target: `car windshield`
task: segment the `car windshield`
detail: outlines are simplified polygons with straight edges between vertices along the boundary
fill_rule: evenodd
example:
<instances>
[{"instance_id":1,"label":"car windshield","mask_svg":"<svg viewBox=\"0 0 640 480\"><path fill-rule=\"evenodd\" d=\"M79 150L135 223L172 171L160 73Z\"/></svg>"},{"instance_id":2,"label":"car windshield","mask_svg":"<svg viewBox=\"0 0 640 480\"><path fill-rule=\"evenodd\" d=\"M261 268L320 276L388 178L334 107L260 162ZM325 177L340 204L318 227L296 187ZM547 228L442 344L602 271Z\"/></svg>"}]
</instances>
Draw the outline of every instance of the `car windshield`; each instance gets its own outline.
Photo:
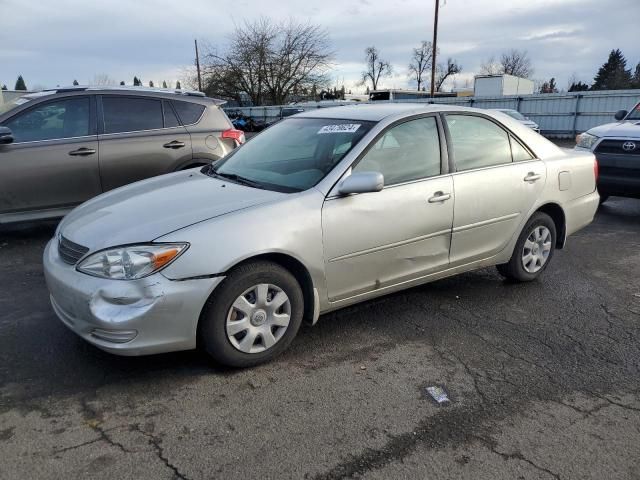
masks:
<instances>
[{"instance_id":1,"label":"car windshield","mask_svg":"<svg viewBox=\"0 0 640 480\"><path fill-rule=\"evenodd\" d=\"M375 123L356 120L304 118L293 118L283 120L264 131L222 160L209 170L210 175L224 177L230 180L256 187L284 192L295 192L305 190L315 185L331 171L334 167L362 138Z\"/></svg>"},{"instance_id":2,"label":"car windshield","mask_svg":"<svg viewBox=\"0 0 640 480\"><path fill-rule=\"evenodd\" d=\"M526 118L520 113L514 110L502 110L502 112L508 115L517 120L522 121L526 120Z\"/></svg>"},{"instance_id":3,"label":"car windshield","mask_svg":"<svg viewBox=\"0 0 640 480\"><path fill-rule=\"evenodd\" d=\"M640 103L638 103L631 112L627 115L626 120L640 120Z\"/></svg>"},{"instance_id":4,"label":"car windshield","mask_svg":"<svg viewBox=\"0 0 640 480\"><path fill-rule=\"evenodd\" d=\"M6 112L31 100L31 99L23 97L19 97L9 102L0 105L0 114L2 114Z\"/></svg>"}]
</instances>

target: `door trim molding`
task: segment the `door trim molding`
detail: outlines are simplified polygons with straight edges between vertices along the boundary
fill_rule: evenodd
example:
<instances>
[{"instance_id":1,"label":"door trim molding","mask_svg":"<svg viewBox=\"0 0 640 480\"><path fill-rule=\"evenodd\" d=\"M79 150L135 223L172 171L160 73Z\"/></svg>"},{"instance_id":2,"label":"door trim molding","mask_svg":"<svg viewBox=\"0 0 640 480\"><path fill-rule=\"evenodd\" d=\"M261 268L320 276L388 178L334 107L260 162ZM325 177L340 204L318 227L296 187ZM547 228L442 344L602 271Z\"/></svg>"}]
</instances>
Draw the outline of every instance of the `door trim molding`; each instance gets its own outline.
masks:
<instances>
[{"instance_id":1,"label":"door trim molding","mask_svg":"<svg viewBox=\"0 0 640 480\"><path fill-rule=\"evenodd\" d=\"M497 217L482 221L453 228L452 231L454 234L457 233L476 228L496 223L502 222L518 217L521 213L517 212L513 213L499 217Z\"/></svg>"},{"instance_id":2,"label":"door trim molding","mask_svg":"<svg viewBox=\"0 0 640 480\"><path fill-rule=\"evenodd\" d=\"M452 233L450 228L429 234L380 246L343 255L329 259L327 263L330 263L355 257L385 250L417 242L439 236Z\"/></svg>"}]
</instances>

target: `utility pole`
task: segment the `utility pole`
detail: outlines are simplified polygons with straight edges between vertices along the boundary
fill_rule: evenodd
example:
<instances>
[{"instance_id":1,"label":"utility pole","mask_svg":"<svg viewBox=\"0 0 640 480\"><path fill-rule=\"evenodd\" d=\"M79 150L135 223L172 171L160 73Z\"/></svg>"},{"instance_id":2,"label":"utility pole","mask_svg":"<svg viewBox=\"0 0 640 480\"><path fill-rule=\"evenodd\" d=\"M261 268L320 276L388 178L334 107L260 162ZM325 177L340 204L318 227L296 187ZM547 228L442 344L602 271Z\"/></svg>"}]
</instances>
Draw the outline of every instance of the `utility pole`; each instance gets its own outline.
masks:
<instances>
[{"instance_id":1,"label":"utility pole","mask_svg":"<svg viewBox=\"0 0 640 480\"><path fill-rule=\"evenodd\" d=\"M197 69L198 85L198 91L202 92L202 86L201 75L199 57L197 39L194 40L195 44L196 64Z\"/></svg>"},{"instance_id":2,"label":"utility pole","mask_svg":"<svg viewBox=\"0 0 640 480\"><path fill-rule=\"evenodd\" d=\"M438 20L439 8L439 4L440 0L435 0L435 13L434 22L433 41L432 48L433 46L432 57L431 85L430 94L433 99L435 92L435 82L436 62L437 42Z\"/></svg>"}]
</instances>

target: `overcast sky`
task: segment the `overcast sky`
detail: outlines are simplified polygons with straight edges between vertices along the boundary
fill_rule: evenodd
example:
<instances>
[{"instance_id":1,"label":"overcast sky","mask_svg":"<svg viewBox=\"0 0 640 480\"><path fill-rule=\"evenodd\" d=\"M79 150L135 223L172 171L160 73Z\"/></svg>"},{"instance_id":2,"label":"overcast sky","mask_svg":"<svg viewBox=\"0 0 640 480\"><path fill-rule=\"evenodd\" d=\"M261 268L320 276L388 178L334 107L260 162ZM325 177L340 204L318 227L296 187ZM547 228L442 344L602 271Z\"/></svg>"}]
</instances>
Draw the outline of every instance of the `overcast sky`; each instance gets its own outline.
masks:
<instances>
[{"instance_id":1,"label":"overcast sky","mask_svg":"<svg viewBox=\"0 0 640 480\"><path fill-rule=\"evenodd\" d=\"M407 68L412 48L433 35L433 0L270 0L101 0L0 0L0 82L13 88L17 74L23 74L28 87L70 85L75 78L82 84L91 83L97 74L108 74L113 80L131 83L134 75L140 76L145 84L152 79L157 87L164 80L171 83L184 78L186 69L194 62L193 39L222 49L235 24L264 15L276 18L293 17L301 21L311 21L327 28L336 56L333 78L356 91L366 45L375 45L394 66L395 75L383 81L382 87L408 87ZM555 77L560 88L565 88L573 73L580 80L590 83L611 49L621 48L631 67L640 62L640 44L638 40L639 0L441 0L439 39L441 58L454 57L464 68L456 82L460 87L478 71L483 60L511 48L526 49L533 62L534 78L544 80Z\"/></svg>"}]
</instances>

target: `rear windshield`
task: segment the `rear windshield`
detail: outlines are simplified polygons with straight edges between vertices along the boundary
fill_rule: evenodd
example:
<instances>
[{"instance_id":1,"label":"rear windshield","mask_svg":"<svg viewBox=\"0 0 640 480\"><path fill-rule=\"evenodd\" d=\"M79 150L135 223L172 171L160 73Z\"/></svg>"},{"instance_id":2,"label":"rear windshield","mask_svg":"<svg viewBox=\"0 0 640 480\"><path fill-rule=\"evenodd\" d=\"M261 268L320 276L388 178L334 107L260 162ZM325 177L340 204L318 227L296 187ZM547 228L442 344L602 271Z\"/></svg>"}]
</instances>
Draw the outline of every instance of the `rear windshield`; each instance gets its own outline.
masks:
<instances>
[{"instance_id":1,"label":"rear windshield","mask_svg":"<svg viewBox=\"0 0 640 480\"><path fill-rule=\"evenodd\" d=\"M250 182L261 188L285 192L292 192L305 190L315 185L331 171L335 166L362 138L375 123L354 120L316 119L291 117L279 122L258 135L217 164L210 172L213 175L225 176L231 179Z\"/></svg>"}]
</instances>

